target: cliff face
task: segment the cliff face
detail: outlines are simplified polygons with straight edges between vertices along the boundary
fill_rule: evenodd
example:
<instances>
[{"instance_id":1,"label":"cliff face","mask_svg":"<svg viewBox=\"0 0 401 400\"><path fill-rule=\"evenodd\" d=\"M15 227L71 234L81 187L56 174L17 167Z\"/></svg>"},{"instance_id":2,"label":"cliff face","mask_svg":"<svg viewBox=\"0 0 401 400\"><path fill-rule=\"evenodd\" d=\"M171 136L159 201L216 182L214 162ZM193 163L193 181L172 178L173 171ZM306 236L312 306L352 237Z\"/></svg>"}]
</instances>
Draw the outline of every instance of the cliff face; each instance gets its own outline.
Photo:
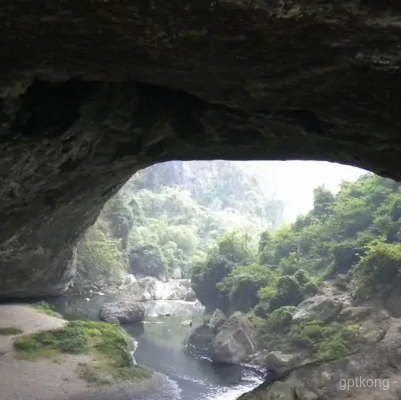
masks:
<instances>
[{"instance_id":1,"label":"cliff face","mask_svg":"<svg viewBox=\"0 0 401 400\"><path fill-rule=\"evenodd\" d=\"M335 161L359 166L389 177L401 178L400 100L401 96L401 6L395 1L370 0L344 1L338 4L317 0L277 1L247 0L203 1L87 1L51 2L14 0L0 4L0 297L60 293L74 272L73 248L85 230L94 221L102 206L135 171L156 162L174 159L310 159Z\"/></svg>"}]
</instances>

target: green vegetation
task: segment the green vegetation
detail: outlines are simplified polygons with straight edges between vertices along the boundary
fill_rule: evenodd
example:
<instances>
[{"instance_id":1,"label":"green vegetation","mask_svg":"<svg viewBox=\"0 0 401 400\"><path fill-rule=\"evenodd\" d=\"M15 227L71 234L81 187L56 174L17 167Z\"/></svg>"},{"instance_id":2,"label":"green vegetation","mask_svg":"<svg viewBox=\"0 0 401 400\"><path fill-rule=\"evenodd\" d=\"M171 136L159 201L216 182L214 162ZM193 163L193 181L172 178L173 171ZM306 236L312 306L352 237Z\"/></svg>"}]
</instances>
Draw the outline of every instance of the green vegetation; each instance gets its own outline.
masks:
<instances>
[{"instance_id":1,"label":"green vegetation","mask_svg":"<svg viewBox=\"0 0 401 400\"><path fill-rule=\"evenodd\" d=\"M234 162L225 161L207 162L190 162L174 161L153 166L138 172L104 208L97 221L89 230L78 246L78 272L75 284L78 289L91 286L97 281L109 284L119 283L126 272L157 276L168 274L175 268L180 268L186 275L190 275L192 268L207 257L209 252L219 240L232 231L240 229L253 236L266 227L275 227L279 224L283 209L283 204L261 190L251 171Z\"/></svg>"},{"instance_id":2,"label":"green vegetation","mask_svg":"<svg viewBox=\"0 0 401 400\"><path fill-rule=\"evenodd\" d=\"M292 332L293 341L310 348L321 357L343 353L350 347L342 332L327 333L329 328L317 323L293 328L292 319L296 306L305 299L318 293L323 281L339 274L348 274L351 290L356 297L366 298L374 294L387 293L400 284L401 250L401 184L367 173L354 182L343 182L338 193L332 193L323 186L315 188L313 208L289 225L279 227L284 205L259 188L254 175L234 162L219 161L215 163L203 162L177 162L160 164L141 171L133 177L117 196L108 203L97 222L88 233L78 249L79 275L89 277L95 269L97 274L115 277L128 271L156 276L168 274L176 267L192 278L192 285L198 298L211 313L216 307L229 314L237 310L250 313L262 331L269 336L282 332Z\"/></svg>"},{"instance_id":3,"label":"green vegetation","mask_svg":"<svg viewBox=\"0 0 401 400\"><path fill-rule=\"evenodd\" d=\"M295 324L291 327L290 338L295 345L302 348L304 347L310 349L313 354L319 359L324 360L337 359L345 356L356 350L356 346L363 341L362 336L363 330L361 326L357 324L343 326L331 325L326 325L321 321L312 321L302 324Z\"/></svg>"},{"instance_id":4,"label":"green vegetation","mask_svg":"<svg viewBox=\"0 0 401 400\"><path fill-rule=\"evenodd\" d=\"M52 306L47 303L43 301L40 302L34 305L34 308L39 312L43 314L49 315L49 316L57 318L63 318L63 316L54 310Z\"/></svg>"},{"instance_id":5,"label":"green vegetation","mask_svg":"<svg viewBox=\"0 0 401 400\"><path fill-rule=\"evenodd\" d=\"M0 335L6 336L9 335L16 335L24 333L22 332L24 331L20 328L16 327L2 327L4 328L0 328Z\"/></svg>"},{"instance_id":6,"label":"green vegetation","mask_svg":"<svg viewBox=\"0 0 401 400\"><path fill-rule=\"evenodd\" d=\"M197 264L193 269L192 278L195 290L200 300L210 308L217 307L232 311L237 310L248 312L253 308L256 316L265 318L275 310L288 306L296 306L306 298L318 293L322 281L339 273L351 273L352 280L351 285L356 296L365 297L382 290L390 290L400 283L401 246L398 242L401 238L401 197L400 184L371 174L362 175L355 183L344 182L338 194L334 195L322 186L314 190L314 207L308 214L298 217L294 223L288 226L284 226L275 232L268 230L260 234L257 246L254 245L255 236L241 236L241 232L226 235L208 254L206 261Z\"/></svg>"},{"instance_id":7,"label":"green vegetation","mask_svg":"<svg viewBox=\"0 0 401 400\"><path fill-rule=\"evenodd\" d=\"M63 329L45 331L21 337L15 340L14 347L20 357L30 360L36 360L44 358L55 358L64 354L78 354L89 355L93 361L82 363L84 378L91 382L102 384L111 383L116 380L122 381L149 378L152 374L144 368L133 365L131 353L132 347L132 338L121 328L113 324L94 322L73 321L68 323Z\"/></svg>"}]
</instances>

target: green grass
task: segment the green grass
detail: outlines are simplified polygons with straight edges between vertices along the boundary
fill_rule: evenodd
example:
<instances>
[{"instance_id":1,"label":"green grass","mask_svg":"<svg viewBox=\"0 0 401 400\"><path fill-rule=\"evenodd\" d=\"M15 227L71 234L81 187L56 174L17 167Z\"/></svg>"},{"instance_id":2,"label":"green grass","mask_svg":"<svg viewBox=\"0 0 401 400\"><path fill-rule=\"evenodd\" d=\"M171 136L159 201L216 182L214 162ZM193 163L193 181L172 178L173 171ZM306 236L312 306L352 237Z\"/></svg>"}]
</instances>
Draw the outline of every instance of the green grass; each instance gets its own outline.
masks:
<instances>
[{"instance_id":1,"label":"green grass","mask_svg":"<svg viewBox=\"0 0 401 400\"><path fill-rule=\"evenodd\" d=\"M41 302L39 303L34 305L34 307L38 312L54 317L59 318L63 318L63 316L57 312L52 308L52 306L47 303L43 302Z\"/></svg>"},{"instance_id":2,"label":"green grass","mask_svg":"<svg viewBox=\"0 0 401 400\"><path fill-rule=\"evenodd\" d=\"M22 334L23 332L23 330L17 327L3 327L5 328L0 328L0 335L5 335L3 336L11 335L15 335Z\"/></svg>"},{"instance_id":3,"label":"green grass","mask_svg":"<svg viewBox=\"0 0 401 400\"><path fill-rule=\"evenodd\" d=\"M91 356L92 362L82 364L82 377L91 383L108 384L117 381L136 381L150 378L153 374L146 369L132 364L131 354L132 346L132 338L121 328L113 324L98 322L73 321L68 323L63 329L44 331L34 334L18 338L14 341L14 347L20 357L31 361L46 358L56 358L64 354L86 354Z\"/></svg>"}]
</instances>

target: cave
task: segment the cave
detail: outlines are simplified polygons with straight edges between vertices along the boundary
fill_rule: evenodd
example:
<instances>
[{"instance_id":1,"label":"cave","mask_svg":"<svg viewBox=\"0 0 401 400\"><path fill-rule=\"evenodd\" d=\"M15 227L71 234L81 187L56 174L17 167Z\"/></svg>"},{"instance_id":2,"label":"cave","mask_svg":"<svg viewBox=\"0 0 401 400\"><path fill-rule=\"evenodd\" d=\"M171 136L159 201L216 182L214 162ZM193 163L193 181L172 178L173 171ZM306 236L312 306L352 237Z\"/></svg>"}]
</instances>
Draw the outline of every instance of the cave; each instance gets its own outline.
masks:
<instances>
[{"instance_id":1,"label":"cave","mask_svg":"<svg viewBox=\"0 0 401 400\"><path fill-rule=\"evenodd\" d=\"M228 0L116 1L112 0L51 2L17 0L3 3L0 7L0 298L54 295L62 293L74 273L74 248L86 230L95 220L105 202L137 171L154 163L171 160L216 159L243 160L324 160L356 166L401 181L401 72L401 5L393 0L345 0L341 2L314 0Z\"/></svg>"}]
</instances>

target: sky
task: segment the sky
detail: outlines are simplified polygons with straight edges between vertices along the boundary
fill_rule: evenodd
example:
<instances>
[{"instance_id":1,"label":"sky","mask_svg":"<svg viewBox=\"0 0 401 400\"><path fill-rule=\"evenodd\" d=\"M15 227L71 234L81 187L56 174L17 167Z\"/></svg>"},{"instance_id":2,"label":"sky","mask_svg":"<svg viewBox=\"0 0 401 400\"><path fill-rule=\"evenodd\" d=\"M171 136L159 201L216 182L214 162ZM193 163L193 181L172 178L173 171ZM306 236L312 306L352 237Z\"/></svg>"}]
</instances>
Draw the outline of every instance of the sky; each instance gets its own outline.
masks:
<instances>
[{"instance_id":1,"label":"sky","mask_svg":"<svg viewBox=\"0 0 401 400\"><path fill-rule=\"evenodd\" d=\"M326 188L334 192L338 192L340 183L344 180L355 180L367 171L353 167L334 163L311 161L258 161L257 172L259 181L262 185L270 188L274 187L276 191L276 198L280 199L286 203L285 212L285 219L287 223L295 220L296 216L308 212L313 206L313 189L318 186L324 184Z\"/></svg>"}]
</instances>

